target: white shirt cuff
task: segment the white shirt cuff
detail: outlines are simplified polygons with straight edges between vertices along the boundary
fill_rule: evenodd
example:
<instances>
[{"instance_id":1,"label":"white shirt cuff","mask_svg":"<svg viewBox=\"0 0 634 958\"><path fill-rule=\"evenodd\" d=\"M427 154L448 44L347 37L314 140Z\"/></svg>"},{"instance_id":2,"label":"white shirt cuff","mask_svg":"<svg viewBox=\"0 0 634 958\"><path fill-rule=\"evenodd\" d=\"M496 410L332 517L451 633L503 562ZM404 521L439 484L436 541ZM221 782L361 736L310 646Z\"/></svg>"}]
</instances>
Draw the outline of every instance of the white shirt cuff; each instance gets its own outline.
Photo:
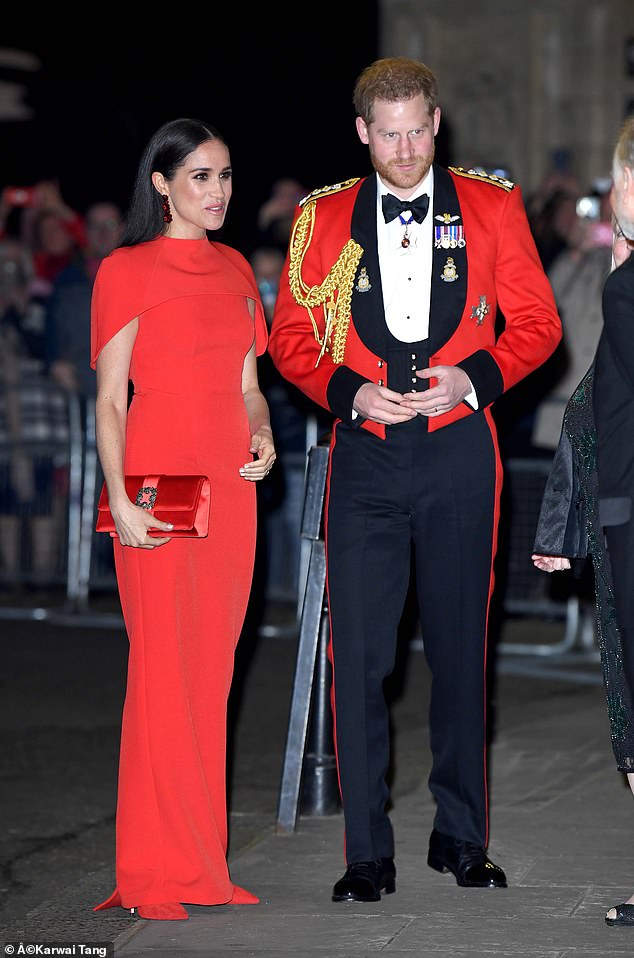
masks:
<instances>
[{"instance_id":1,"label":"white shirt cuff","mask_svg":"<svg viewBox=\"0 0 634 958\"><path fill-rule=\"evenodd\" d=\"M470 380L471 390L469 394L465 397L465 401L475 409L479 408L478 398L475 390L472 385Z\"/></svg>"}]
</instances>

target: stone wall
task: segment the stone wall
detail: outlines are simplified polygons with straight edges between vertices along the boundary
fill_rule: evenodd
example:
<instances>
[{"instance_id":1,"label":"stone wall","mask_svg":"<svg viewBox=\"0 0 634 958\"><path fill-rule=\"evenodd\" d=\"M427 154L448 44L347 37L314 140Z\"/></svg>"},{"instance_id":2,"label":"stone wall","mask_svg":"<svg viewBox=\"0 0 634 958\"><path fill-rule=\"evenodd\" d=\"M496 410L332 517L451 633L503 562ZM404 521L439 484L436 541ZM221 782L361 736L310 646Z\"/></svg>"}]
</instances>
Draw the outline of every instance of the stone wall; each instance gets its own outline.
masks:
<instances>
[{"instance_id":1,"label":"stone wall","mask_svg":"<svg viewBox=\"0 0 634 958\"><path fill-rule=\"evenodd\" d=\"M535 190L553 166L567 163L584 188L590 188L595 178L609 177L613 145L624 117L634 111L634 0L477 0L380 0L379 26L380 56L407 55L424 60L438 76L445 134L450 146L450 161L457 165L504 169L527 193Z\"/></svg>"}]
</instances>

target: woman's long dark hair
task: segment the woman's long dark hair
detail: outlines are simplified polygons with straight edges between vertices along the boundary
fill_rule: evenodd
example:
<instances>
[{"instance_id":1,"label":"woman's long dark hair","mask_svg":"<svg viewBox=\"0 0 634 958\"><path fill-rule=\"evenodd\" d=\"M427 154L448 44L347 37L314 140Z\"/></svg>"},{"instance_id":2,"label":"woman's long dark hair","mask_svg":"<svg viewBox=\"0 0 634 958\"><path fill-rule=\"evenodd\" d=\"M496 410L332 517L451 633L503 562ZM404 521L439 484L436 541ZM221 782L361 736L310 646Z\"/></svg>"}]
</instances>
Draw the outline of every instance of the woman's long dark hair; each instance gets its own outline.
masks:
<instances>
[{"instance_id":1,"label":"woman's long dark hair","mask_svg":"<svg viewBox=\"0 0 634 958\"><path fill-rule=\"evenodd\" d=\"M188 156L202 144L211 139L217 139L226 146L225 140L214 127L195 119L181 118L166 123L155 132L146 146L139 163L123 236L119 245L123 247L135 245L152 240L163 233L165 226L163 218L162 198L152 183L152 173L161 172L166 180L171 180Z\"/></svg>"}]
</instances>

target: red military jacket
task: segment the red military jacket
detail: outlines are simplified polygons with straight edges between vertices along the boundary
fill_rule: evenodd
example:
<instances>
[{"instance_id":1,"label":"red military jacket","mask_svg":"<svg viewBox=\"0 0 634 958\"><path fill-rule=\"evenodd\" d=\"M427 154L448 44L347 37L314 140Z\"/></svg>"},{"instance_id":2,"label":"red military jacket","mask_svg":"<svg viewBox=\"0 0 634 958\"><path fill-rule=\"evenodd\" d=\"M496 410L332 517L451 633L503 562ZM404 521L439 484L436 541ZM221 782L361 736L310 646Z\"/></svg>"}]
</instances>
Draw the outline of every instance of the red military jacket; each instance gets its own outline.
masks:
<instances>
[{"instance_id":1,"label":"red military jacket","mask_svg":"<svg viewBox=\"0 0 634 958\"><path fill-rule=\"evenodd\" d=\"M541 265L525 211L520 188L507 180L457 168L444 169L434 165L433 235L434 241L429 323L429 366L448 365L464 368L476 391L479 408L484 408L548 359L561 339L561 324L550 284ZM352 404L358 388L368 381L388 385L386 329L377 246L377 179L375 175L354 179L310 193L297 208L275 308L268 349L280 373L337 418L385 439L385 425L352 417ZM436 430L474 411L465 401L443 415L428 420L428 430Z\"/></svg>"}]
</instances>

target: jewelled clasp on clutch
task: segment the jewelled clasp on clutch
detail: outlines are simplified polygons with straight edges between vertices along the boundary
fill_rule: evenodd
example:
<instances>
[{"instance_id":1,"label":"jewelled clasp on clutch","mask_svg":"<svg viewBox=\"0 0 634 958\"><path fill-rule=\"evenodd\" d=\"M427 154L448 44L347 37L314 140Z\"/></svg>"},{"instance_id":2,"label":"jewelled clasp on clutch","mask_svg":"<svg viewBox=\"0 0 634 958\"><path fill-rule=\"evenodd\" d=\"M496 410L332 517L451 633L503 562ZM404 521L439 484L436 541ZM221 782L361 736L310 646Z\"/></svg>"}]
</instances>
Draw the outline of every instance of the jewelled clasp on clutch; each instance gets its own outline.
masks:
<instances>
[{"instance_id":1,"label":"jewelled clasp on clutch","mask_svg":"<svg viewBox=\"0 0 634 958\"><path fill-rule=\"evenodd\" d=\"M153 486L146 486L139 489L136 496L135 504L147 510L151 510L155 504L157 496L157 487Z\"/></svg>"}]
</instances>

